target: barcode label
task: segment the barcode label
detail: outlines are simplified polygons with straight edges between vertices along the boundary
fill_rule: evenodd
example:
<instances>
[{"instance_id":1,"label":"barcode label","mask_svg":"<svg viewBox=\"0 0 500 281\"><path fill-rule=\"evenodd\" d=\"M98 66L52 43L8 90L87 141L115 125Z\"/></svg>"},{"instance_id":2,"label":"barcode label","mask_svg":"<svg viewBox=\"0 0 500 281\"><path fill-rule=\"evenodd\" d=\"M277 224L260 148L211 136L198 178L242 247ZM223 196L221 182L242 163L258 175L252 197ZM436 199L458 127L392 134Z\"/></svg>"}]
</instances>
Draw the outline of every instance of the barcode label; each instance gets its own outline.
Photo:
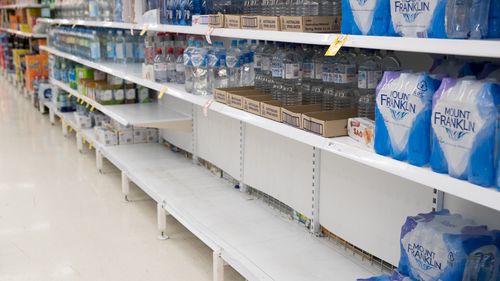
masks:
<instances>
[{"instance_id":1,"label":"barcode label","mask_svg":"<svg viewBox=\"0 0 500 281\"><path fill-rule=\"evenodd\" d=\"M284 112L282 113L283 117L283 122L287 124L291 125L295 127L299 127L299 118L295 116L293 116L287 113Z\"/></svg>"}]
</instances>

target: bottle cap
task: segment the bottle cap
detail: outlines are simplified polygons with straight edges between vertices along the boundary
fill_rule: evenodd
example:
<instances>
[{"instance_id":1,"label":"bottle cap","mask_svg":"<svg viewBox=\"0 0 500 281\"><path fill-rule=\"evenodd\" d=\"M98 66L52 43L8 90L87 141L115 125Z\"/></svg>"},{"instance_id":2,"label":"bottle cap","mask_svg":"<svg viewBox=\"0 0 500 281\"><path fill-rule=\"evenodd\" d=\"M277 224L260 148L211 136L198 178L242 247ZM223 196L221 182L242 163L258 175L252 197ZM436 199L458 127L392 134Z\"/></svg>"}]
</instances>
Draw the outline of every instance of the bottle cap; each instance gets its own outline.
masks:
<instances>
[{"instance_id":1,"label":"bottle cap","mask_svg":"<svg viewBox=\"0 0 500 281\"><path fill-rule=\"evenodd\" d=\"M157 54L162 54L162 49L161 48L157 48L156 51Z\"/></svg>"}]
</instances>

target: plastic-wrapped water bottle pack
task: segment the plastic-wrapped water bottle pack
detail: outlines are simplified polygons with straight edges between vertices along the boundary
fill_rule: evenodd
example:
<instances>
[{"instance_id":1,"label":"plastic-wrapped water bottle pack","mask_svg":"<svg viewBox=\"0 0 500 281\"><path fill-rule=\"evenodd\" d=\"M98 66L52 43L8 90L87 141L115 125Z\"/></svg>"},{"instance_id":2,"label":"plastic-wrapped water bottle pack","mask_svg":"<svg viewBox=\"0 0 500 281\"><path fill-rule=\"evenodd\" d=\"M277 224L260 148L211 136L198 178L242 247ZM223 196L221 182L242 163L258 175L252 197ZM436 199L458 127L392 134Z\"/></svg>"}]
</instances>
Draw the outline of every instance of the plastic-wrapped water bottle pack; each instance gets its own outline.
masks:
<instances>
[{"instance_id":1,"label":"plastic-wrapped water bottle pack","mask_svg":"<svg viewBox=\"0 0 500 281\"><path fill-rule=\"evenodd\" d=\"M393 274L374 277L367 279L358 279L358 281L472 281L497 281L500 276L500 235L498 230L489 231L486 226L477 225L471 220L464 219L459 214L451 214L447 209L435 212L408 217L402 228L400 241L401 249L401 255L398 268Z\"/></svg>"},{"instance_id":2,"label":"plastic-wrapped water bottle pack","mask_svg":"<svg viewBox=\"0 0 500 281\"><path fill-rule=\"evenodd\" d=\"M343 0L342 7L343 11L342 32L347 34L414 37L431 38L459 38L463 39L500 38L500 0L370 0Z\"/></svg>"}]
</instances>

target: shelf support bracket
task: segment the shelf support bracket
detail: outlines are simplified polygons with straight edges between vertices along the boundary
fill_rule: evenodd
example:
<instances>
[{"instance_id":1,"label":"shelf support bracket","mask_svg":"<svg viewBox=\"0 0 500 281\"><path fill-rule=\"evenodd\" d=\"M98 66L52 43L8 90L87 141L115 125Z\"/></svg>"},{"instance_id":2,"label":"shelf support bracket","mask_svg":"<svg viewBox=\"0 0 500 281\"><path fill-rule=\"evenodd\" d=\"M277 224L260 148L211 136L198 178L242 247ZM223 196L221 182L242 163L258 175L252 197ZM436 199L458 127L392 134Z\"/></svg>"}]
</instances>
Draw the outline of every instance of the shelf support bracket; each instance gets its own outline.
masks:
<instances>
[{"instance_id":1,"label":"shelf support bracket","mask_svg":"<svg viewBox=\"0 0 500 281\"><path fill-rule=\"evenodd\" d=\"M162 240L166 240L170 238L166 235L167 224L166 226L166 218L168 213L164 208L163 202L161 203L157 203L157 217L158 223L159 235L158 239Z\"/></svg>"},{"instance_id":2,"label":"shelf support bracket","mask_svg":"<svg viewBox=\"0 0 500 281\"><path fill-rule=\"evenodd\" d=\"M96 166L98 170L102 175L103 172L103 157L101 151L99 149L95 149L96 157Z\"/></svg>"},{"instance_id":3,"label":"shelf support bracket","mask_svg":"<svg viewBox=\"0 0 500 281\"><path fill-rule=\"evenodd\" d=\"M197 108L195 104L192 104L192 120L191 124L192 140L192 158L193 164L197 165L199 164L198 151L197 146L198 148L197 142L198 138L197 129L197 122L198 124L197 115Z\"/></svg>"},{"instance_id":4,"label":"shelf support bracket","mask_svg":"<svg viewBox=\"0 0 500 281\"><path fill-rule=\"evenodd\" d=\"M42 100L39 100L39 111L42 115L43 114L46 112L44 104Z\"/></svg>"},{"instance_id":5,"label":"shelf support bracket","mask_svg":"<svg viewBox=\"0 0 500 281\"><path fill-rule=\"evenodd\" d=\"M213 281L224 281L224 263L225 265L223 258L222 259L220 250L218 251L214 251L213 254Z\"/></svg>"},{"instance_id":6,"label":"shelf support bracket","mask_svg":"<svg viewBox=\"0 0 500 281\"><path fill-rule=\"evenodd\" d=\"M124 202L129 202L128 196L130 192L130 182L131 182L126 173L122 171L121 173L122 187L122 191L124 198Z\"/></svg>"},{"instance_id":7,"label":"shelf support bracket","mask_svg":"<svg viewBox=\"0 0 500 281\"><path fill-rule=\"evenodd\" d=\"M76 137L76 142L78 151L81 153L83 152L83 139L81 133L78 131L77 130Z\"/></svg>"},{"instance_id":8,"label":"shelf support bracket","mask_svg":"<svg viewBox=\"0 0 500 281\"><path fill-rule=\"evenodd\" d=\"M321 234L321 229L319 221L319 212L320 180L320 171L321 153L321 149L314 147L312 149L312 190L311 188L312 196L312 214L310 231L314 234L318 236Z\"/></svg>"},{"instance_id":9,"label":"shelf support bracket","mask_svg":"<svg viewBox=\"0 0 500 281\"><path fill-rule=\"evenodd\" d=\"M55 123L55 113L53 109L51 108L49 108L49 119L51 124L54 125Z\"/></svg>"}]
</instances>

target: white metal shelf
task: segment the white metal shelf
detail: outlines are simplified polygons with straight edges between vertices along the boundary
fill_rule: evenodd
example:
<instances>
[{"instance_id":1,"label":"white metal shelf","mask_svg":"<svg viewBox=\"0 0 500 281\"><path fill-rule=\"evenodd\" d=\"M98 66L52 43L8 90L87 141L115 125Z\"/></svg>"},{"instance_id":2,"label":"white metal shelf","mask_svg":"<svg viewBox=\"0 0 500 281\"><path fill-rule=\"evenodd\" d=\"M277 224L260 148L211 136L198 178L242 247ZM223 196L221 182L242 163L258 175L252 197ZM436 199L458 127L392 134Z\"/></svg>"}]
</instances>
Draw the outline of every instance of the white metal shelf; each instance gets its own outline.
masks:
<instances>
[{"instance_id":1,"label":"white metal shelf","mask_svg":"<svg viewBox=\"0 0 500 281\"><path fill-rule=\"evenodd\" d=\"M193 233L215 251L221 251L221 257L249 280L285 280L289 281L316 280L354 280L376 274L378 270L349 253L332 245L323 239L310 234L305 228L281 216L258 200L249 200L246 195L234 189L232 185L203 168L193 165L191 161L180 154L174 153L159 144L141 144L122 146L101 146L101 153L124 172L133 181Z\"/></svg>"},{"instance_id":2,"label":"white metal shelf","mask_svg":"<svg viewBox=\"0 0 500 281\"><path fill-rule=\"evenodd\" d=\"M140 103L116 105L102 105L95 101L85 96L79 94L76 90L72 89L64 83L51 78L50 83L54 85L94 106L97 109L106 115L124 125L130 125L140 127L169 128L175 128L179 129L186 128L190 128L192 119L186 115L160 107L157 103Z\"/></svg>"},{"instance_id":3,"label":"white metal shelf","mask_svg":"<svg viewBox=\"0 0 500 281\"><path fill-rule=\"evenodd\" d=\"M219 103L213 102L209 107L209 112L213 111L289 138L302 143L307 144L375 168L424 185L500 211L500 193L492 188L485 188L441 174L436 173L427 168L418 167L367 151L347 137L339 138L326 138L265 118ZM53 54L78 62L93 68L98 69L152 89L159 91L167 86L168 88L166 94L200 106L205 106L211 97L193 95L186 92L182 85L172 83L165 85L148 80L142 78L141 64L127 64L125 69L123 65L108 63L95 63L57 50L51 47L42 46L42 48Z\"/></svg>"},{"instance_id":4,"label":"white metal shelf","mask_svg":"<svg viewBox=\"0 0 500 281\"><path fill-rule=\"evenodd\" d=\"M47 38L47 35L45 34L39 34L27 32L24 32L17 30L1 27L0 26L0 30L4 31L8 33L14 34L18 36L30 38Z\"/></svg>"},{"instance_id":5,"label":"white metal shelf","mask_svg":"<svg viewBox=\"0 0 500 281\"><path fill-rule=\"evenodd\" d=\"M42 6L41 4L27 3L23 4L18 4L4 5L0 6L0 9L11 9L28 8L41 8Z\"/></svg>"},{"instance_id":6,"label":"white metal shelf","mask_svg":"<svg viewBox=\"0 0 500 281\"><path fill-rule=\"evenodd\" d=\"M435 39L419 38L372 36L350 35L344 46L349 47L376 49L413 52L470 56L481 57L500 58L500 40L471 40L449 39ZM311 33L237 29L217 28L213 31L212 36L218 36L230 38L235 38L265 40L320 45L330 45L338 35L334 33L325 34L319 33ZM148 30L166 32L171 32L201 35L205 35L209 28L207 25L184 26L155 24L141 24L77 20L57 19L46 19L40 18L39 21L54 24L117 28L118 29L141 30L147 25Z\"/></svg>"}]
</instances>

